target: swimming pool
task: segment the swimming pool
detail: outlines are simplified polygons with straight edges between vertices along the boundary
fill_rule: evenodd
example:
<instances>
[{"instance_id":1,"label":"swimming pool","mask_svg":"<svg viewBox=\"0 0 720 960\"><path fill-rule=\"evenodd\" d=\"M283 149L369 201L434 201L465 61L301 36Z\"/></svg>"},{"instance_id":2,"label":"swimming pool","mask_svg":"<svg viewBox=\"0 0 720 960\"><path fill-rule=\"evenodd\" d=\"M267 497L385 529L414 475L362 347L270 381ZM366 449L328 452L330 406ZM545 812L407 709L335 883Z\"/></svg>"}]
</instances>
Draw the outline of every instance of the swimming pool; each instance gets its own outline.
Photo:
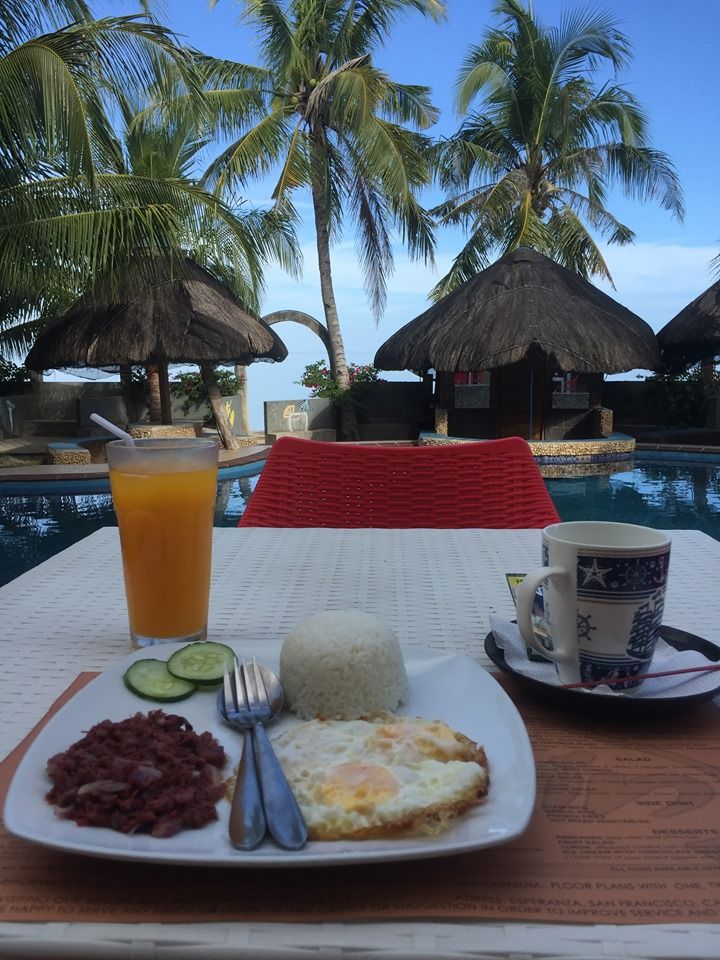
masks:
<instances>
[{"instance_id":1,"label":"swimming pool","mask_svg":"<svg viewBox=\"0 0 720 960\"><path fill-rule=\"evenodd\" d=\"M547 479L546 483L563 520L603 519L638 523L665 529L699 529L720 541L720 462L699 462L677 458L673 460L649 459L639 454L634 465L611 475ZM57 485L44 484L38 489L25 484L26 492L0 496L0 586L103 526L115 526L115 518L109 493L103 491L103 483L93 482L93 489L75 492L64 482L65 490L56 493ZM235 526L243 512L262 468L262 462L239 468L219 481L215 526Z\"/></svg>"},{"instance_id":2,"label":"swimming pool","mask_svg":"<svg viewBox=\"0 0 720 960\"><path fill-rule=\"evenodd\" d=\"M35 491L21 495L0 496L0 585L6 583L86 536L105 526L116 526L116 520L111 501L107 482L92 481L93 487L88 493L70 492L54 493L55 482L41 485L46 492ZM242 468L242 475L219 479L214 525L218 527L232 527L236 525L245 508L262 468L262 462Z\"/></svg>"},{"instance_id":3,"label":"swimming pool","mask_svg":"<svg viewBox=\"0 0 720 960\"><path fill-rule=\"evenodd\" d=\"M634 465L610 475L593 475L585 477L546 479L546 483L562 520L610 520L636 523L663 529L699 529L720 541L720 462L711 463L688 460L650 460L638 455Z\"/></svg>"}]
</instances>

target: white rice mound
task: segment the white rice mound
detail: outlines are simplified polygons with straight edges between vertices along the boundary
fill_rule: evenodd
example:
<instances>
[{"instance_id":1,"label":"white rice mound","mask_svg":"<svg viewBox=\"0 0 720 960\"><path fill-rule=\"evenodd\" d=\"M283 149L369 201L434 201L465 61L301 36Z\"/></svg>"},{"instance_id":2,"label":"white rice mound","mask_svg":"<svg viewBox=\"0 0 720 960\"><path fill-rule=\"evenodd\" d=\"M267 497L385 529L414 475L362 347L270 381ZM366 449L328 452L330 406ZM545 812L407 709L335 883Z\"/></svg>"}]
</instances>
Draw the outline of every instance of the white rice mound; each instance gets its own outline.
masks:
<instances>
[{"instance_id":1,"label":"white rice mound","mask_svg":"<svg viewBox=\"0 0 720 960\"><path fill-rule=\"evenodd\" d=\"M397 636L384 623L374 616L357 610L325 611L311 616L295 627L284 641L280 658L280 679L285 691L287 706L302 719L316 718L348 720L371 716L381 711L394 710L407 698L407 675Z\"/></svg>"}]
</instances>

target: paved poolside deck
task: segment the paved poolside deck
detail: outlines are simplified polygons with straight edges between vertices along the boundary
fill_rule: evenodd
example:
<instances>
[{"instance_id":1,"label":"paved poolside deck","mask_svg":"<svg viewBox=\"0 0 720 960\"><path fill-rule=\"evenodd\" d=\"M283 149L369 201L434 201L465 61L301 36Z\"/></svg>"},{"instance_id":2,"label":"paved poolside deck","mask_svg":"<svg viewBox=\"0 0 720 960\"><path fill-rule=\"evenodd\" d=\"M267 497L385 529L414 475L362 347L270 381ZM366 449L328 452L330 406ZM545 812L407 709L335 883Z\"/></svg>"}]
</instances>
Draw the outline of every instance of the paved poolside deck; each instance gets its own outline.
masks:
<instances>
[{"instance_id":1,"label":"paved poolside deck","mask_svg":"<svg viewBox=\"0 0 720 960\"><path fill-rule=\"evenodd\" d=\"M0 481L23 482L27 481L94 480L106 478L108 474L107 463L74 465L32 464L0 467ZM243 465L265 459L270 449L269 445L252 445L233 450L220 449L219 454L219 464L221 468ZM21 453L15 439L12 455L31 455L35 450L23 448ZM0 441L0 455L11 453L2 449L2 441ZM47 444L46 440L41 452L46 450ZM41 438L30 438L37 441Z\"/></svg>"}]
</instances>

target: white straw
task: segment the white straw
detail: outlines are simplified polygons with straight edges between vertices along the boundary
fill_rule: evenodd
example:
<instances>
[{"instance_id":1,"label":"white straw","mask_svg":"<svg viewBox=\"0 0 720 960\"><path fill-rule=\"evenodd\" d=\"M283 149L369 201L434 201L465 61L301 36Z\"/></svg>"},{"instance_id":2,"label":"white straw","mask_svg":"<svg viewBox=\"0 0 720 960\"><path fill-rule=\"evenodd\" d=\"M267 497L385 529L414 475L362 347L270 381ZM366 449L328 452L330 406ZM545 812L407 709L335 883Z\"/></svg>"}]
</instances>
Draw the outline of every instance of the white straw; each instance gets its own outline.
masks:
<instances>
[{"instance_id":1,"label":"white straw","mask_svg":"<svg viewBox=\"0 0 720 960\"><path fill-rule=\"evenodd\" d=\"M111 422L96 413L90 414L90 419L122 440L126 441L130 444L134 446L135 442L134 438L129 434Z\"/></svg>"}]
</instances>

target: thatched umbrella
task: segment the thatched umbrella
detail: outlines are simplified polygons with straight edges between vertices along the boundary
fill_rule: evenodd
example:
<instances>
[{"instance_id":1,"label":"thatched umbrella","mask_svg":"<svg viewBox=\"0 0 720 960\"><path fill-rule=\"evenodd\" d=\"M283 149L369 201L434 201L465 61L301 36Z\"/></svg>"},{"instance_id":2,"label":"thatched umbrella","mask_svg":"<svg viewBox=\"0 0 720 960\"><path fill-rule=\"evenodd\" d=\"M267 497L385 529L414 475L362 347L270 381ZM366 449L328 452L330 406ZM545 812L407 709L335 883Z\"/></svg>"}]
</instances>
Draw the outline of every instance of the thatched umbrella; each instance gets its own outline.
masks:
<instances>
[{"instance_id":1,"label":"thatched umbrella","mask_svg":"<svg viewBox=\"0 0 720 960\"><path fill-rule=\"evenodd\" d=\"M41 334L27 356L25 365L35 370L123 365L141 365L159 370L163 422L170 422L170 402L167 381L168 363L197 363L200 367L216 417L221 404L213 367L220 363L248 364L257 359L281 361L288 355L285 345L269 326L251 315L243 308L228 288L192 260L186 259L175 274L158 267L152 275L129 277L123 294L87 293Z\"/></svg>"},{"instance_id":2,"label":"thatched umbrella","mask_svg":"<svg viewBox=\"0 0 720 960\"><path fill-rule=\"evenodd\" d=\"M679 312L658 334L664 364L671 368L686 368L698 362L720 354L720 281L717 281Z\"/></svg>"},{"instance_id":3,"label":"thatched umbrella","mask_svg":"<svg viewBox=\"0 0 720 960\"><path fill-rule=\"evenodd\" d=\"M656 336L646 322L586 280L529 247L521 247L491 265L396 332L377 351L374 362L379 369L455 371L486 370L541 356L558 369L566 371L617 373L637 368L656 369L660 358Z\"/></svg>"}]
</instances>

